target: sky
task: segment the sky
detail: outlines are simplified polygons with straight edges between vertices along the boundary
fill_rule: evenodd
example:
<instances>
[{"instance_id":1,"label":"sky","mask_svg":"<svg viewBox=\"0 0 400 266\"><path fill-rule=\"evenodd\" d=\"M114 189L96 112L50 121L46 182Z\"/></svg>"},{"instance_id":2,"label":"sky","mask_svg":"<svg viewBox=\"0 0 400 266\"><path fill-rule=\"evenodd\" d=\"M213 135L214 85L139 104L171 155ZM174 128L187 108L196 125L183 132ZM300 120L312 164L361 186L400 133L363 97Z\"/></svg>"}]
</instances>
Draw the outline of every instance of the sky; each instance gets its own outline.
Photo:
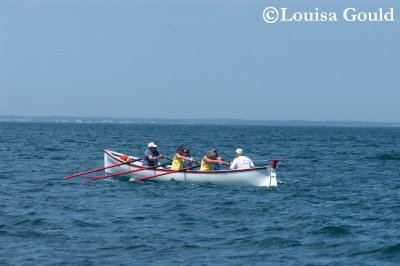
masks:
<instances>
[{"instance_id":1,"label":"sky","mask_svg":"<svg viewBox=\"0 0 400 266\"><path fill-rule=\"evenodd\" d=\"M305 1L207 0L151 0L141 1L119 0L0 0L0 115L111 117L130 118L229 118L267 120L354 121L400 122L400 0L369 1L363 0L344 1L336 0ZM394 21L345 21L342 12L348 8L355 8L353 14L393 10ZM338 21L304 21L303 13L323 13L335 13ZM267 7L275 7L281 17L274 23L267 23L262 16ZM286 18L303 16L301 21L282 21L282 8L286 8Z\"/></svg>"}]
</instances>

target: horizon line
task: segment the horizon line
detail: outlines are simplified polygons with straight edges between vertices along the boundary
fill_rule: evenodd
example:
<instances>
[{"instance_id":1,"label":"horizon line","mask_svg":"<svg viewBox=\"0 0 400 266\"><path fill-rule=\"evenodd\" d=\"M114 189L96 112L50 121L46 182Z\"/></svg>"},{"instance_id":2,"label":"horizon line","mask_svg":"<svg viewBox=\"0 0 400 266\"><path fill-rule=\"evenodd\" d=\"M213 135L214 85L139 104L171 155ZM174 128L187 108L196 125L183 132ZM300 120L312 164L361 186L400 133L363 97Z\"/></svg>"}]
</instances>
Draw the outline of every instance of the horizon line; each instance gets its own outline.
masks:
<instances>
[{"instance_id":1,"label":"horizon line","mask_svg":"<svg viewBox=\"0 0 400 266\"><path fill-rule=\"evenodd\" d=\"M216 118L161 118L153 117L149 118L137 117L119 117L97 116L81 116L59 115L39 115L35 116L29 115L0 115L0 122L12 122L12 120L23 122L45 122L47 121L20 121L26 119L36 120L39 119L50 119L52 120L47 122L75 122L88 123L92 121L77 121L80 120L103 120L101 121L94 121L94 123L107 123L107 120L112 120L108 123L116 123L120 122L133 123L138 123L142 122L144 123L155 122L150 120L169 121L176 121L187 122L194 121L201 122L210 121L219 122L225 121L236 122L263 123L334 123L339 123L372 124L388 124L400 126L400 122L390 121L392 122L360 120L315 120L293 119L274 119L276 120L268 119L258 119L236 118L222 118L224 117ZM74 121L58 121L60 120L53 121L53 119L70 120L76 120ZM113 120L119 120L117 121L111 121Z\"/></svg>"}]
</instances>

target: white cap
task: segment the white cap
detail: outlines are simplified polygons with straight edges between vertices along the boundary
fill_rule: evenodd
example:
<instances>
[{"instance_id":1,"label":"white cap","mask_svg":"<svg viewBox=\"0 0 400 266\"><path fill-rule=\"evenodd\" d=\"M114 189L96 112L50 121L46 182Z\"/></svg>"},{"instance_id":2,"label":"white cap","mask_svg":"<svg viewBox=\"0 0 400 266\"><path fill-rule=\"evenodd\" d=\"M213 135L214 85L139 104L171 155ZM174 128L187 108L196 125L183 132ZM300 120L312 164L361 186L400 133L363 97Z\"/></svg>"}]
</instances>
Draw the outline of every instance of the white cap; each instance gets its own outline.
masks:
<instances>
[{"instance_id":1,"label":"white cap","mask_svg":"<svg viewBox=\"0 0 400 266\"><path fill-rule=\"evenodd\" d=\"M239 148L237 149L236 149L235 153L238 154L242 155L243 154L243 150Z\"/></svg>"},{"instance_id":2,"label":"white cap","mask_svg":"<svg viewBox=\"0 0 400 266\"><path fill-rule=\"evenodd\" d=\"M148 144L148 148L152 148L155 147L153 148L157 147L157 144L153 142L151 142Z\"/></svg>"}]
</instances>

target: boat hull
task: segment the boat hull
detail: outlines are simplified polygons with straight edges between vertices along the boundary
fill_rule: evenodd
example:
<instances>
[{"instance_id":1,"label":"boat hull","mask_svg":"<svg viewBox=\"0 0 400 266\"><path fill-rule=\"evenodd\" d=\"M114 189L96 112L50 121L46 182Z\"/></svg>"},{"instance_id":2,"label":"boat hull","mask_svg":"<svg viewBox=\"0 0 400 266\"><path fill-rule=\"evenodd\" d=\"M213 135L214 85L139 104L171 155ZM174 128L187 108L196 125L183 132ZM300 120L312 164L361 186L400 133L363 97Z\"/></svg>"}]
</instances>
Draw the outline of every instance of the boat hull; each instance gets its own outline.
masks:
<instances>
[{"instance_id":1,"label":"boat hull","mask_svg":"<svg viewBox=\"0 0 400 266\"><path fill-rule=\"evenodd\" d=\"M137 170L141 170L136 172L124 174L126 176L130 178L130 181L136 181L138 179L160 174L164 174L147 180L160 181L172 181L196 183L211 183L216 184L239 185L262 186L277 186L276 170L269 166L253 168L249 169L231 170L207 171L187 170L178 172L165 168L145 169L140 162L134 162L134 163L122 165L114 168L106 169L106 173L116 173ZM123 162L118 158L123 154L108 150L104 150L104 165L105 167L114 165ZM135 157L132 159L139 159Z\"/></svg>"}]
</instances>

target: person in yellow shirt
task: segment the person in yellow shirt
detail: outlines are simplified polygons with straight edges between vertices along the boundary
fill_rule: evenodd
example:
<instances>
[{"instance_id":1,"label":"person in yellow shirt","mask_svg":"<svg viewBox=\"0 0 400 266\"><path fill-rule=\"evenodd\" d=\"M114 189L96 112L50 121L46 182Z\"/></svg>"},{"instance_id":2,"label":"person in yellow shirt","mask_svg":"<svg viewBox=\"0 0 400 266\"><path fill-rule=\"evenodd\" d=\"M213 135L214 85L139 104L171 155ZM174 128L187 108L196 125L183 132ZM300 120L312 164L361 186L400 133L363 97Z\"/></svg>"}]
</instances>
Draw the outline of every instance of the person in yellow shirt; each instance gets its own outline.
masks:
<instances>
[{"instance_id":1,"label":"person in yellow shirt","mask_svg":"<svg viewBox=\"0 0 400 266\"><path fill-rule=\"evenodd\" d=\"M225 164L223 163L225 162L220 159L218 159L218 155L213 151L209 151L203 158L201 162L200 172L201 171L205 171L214 170L214 164Z\"/></svg>"},{"instance_id":2,"label":"person in yellow shirt","mask_svg":"<svg viewBox=\"0 0 400 266\"><path fill-rule=\"evenodd\" d=\"M172 170L182 170L184 166L185 161L195 162L194 158L188 157L188 149L185 149L185 148L181 146L177 148L177 152L174 157L172 162L171 169Z\"/></svg>"}]
</instances>

